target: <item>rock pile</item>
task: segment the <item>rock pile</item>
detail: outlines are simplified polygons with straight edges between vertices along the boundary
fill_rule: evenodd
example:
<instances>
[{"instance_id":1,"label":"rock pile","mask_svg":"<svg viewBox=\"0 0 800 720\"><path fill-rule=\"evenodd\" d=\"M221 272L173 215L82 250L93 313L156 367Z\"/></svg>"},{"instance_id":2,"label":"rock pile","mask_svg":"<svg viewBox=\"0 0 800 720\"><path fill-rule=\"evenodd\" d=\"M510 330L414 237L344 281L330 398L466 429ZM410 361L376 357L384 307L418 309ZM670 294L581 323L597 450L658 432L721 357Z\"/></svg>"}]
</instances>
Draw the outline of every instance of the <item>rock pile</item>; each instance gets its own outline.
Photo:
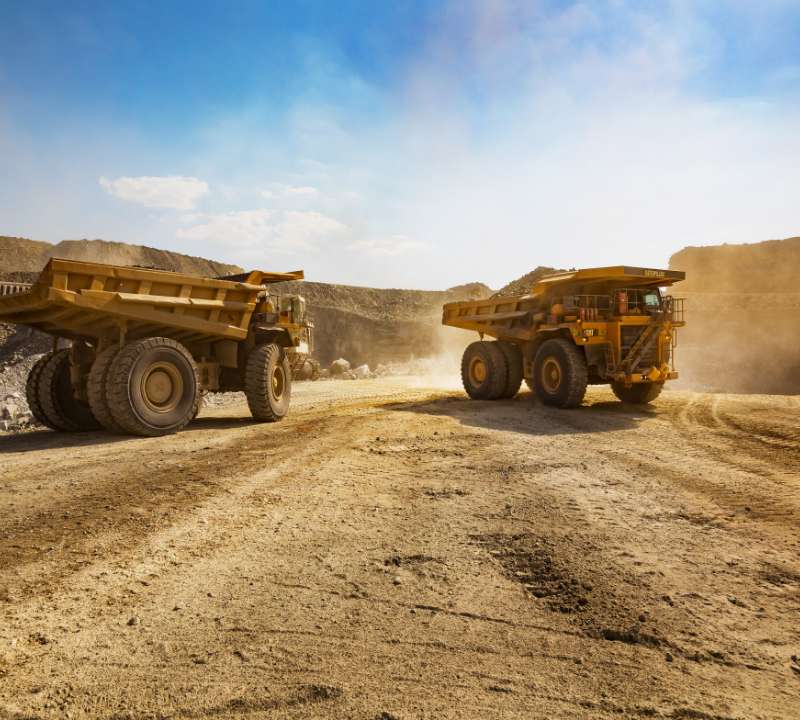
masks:
<instances>
[{"instance_id":1,"label":"rock pile","mask_svg":"<svg viewBox=\"0 0 800 720\"><path fill-rule=\"evenodd\" d=\"M321 370L319 377L321 379L345 379L350 380L376 378L376 374L372 372L368 364L362 364L354 368L349 361L343 358L339 358L331 363L327 370Z\"/></svg>"},{"instance_id":2,"label":"rock pile","mask_svg":"<svg viewBox=\"0 0 800 720\"><path fill-rule=\"evenodd\" d=\"M16 362L0 365L0 430L6 431L21 429L35 424L25 398L25 386L30 369L42 354L37 354L19 358Z\"/></svg>"}]
</instances>

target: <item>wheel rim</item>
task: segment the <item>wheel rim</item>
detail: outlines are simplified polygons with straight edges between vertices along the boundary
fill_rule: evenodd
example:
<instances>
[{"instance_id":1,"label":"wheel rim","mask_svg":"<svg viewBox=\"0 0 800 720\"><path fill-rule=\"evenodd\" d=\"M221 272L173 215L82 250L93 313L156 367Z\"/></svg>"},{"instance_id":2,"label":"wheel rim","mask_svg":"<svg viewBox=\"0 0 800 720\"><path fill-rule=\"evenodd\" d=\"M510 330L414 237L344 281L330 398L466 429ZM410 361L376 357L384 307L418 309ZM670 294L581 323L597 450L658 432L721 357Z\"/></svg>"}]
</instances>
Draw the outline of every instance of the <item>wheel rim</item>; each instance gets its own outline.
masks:
<instances>
[{"instance_id":1,"label":"wheel rim","mask_svg":"<svg viewBox=\"0 0 800 720\"><path fill-rule=\"evenodd\" d=\"M551 356L546 358L542 364L541 377L543 387L549 393L553 394L557 392L562 382L562 374L561 367L556 358Z\"/></svg>"},{"instance_id":2,"label":"wheel rim","mask_svg":"<svg viewBox=\"0 0 800 720\"><path fill-rule=\"evenodd\" d=\"M272 389L274 397L281 398L285 388L285 376L283 370L279 365L273 370L271 384L272 382Z\"/></svg>"},{"instance_id":3,"label":"wheel rim","mask_svg":"<svg viewBox=\"0 0 800 720\"><path fill-rule=\"evenodd\" d=\"M469 375L472 382L477 385L481 385L486 380L487 374L487 367L483 360L479 357L476 357L471 360L469 368Z\"/></svg>"},{"instance_id":4,"label":"wheel rim","mask_svg":"<svg viewBox=\"0 0 800 720\"><path fill-rule=\"evenodd\" d=\"M175 365L165 362L157 362L149 366L142 376L141 383L141 396L148 408L157 413L169 413L177 407L183 395L184 383L181 373Z\"/></svg>"}]
</instances>

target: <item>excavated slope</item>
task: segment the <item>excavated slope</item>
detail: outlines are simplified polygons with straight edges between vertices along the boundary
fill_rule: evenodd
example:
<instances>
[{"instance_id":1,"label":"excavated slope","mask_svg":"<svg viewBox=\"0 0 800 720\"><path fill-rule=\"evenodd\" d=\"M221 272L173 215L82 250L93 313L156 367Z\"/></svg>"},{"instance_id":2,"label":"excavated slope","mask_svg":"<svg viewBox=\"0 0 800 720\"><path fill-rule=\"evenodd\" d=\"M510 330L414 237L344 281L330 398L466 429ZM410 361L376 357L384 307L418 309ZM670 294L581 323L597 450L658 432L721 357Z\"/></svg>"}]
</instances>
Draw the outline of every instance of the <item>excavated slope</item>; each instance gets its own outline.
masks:
<instances>
[{"instance_id":1,"label":"excavated slope","mask_svg":"<svg viewBox=\"0 0 800 720\"><path fill-rule=\"evenodd\" d=\"M483 298L492 295L492 289L481 283L472 283L455 287L444 291L428 291L393 289L380 289L302 281L282 283L273 286L277 292L301 294L307 301L310 315L315 324L315 355L324 365L339 357L344 357L356 365L366 363L373 367L377 364L438 355L444 350L452 336L440 323L442 303L473 298Z\"/></svg>"},{"instance_id":2,"label":"excavated slope","mask_svg":"<svg viewBox=\"0 0 800 720\"><path fill-rule=\"evenodd\" d=\"M782 240L772 240L749 244L696 247L686 247L670 257L670 268L682 270L687 273L687 277L680 287L685 292L720 293L791 293L800 292L797 273L800 268L800 236Z\"/></svg>"},{"instance_id":3,"label":"excavated slope","mask_svg":"<svg viewBox=\"0 0 800 720\"><path fill-rule=\"evenodd\" d=\"M750 244L684 248L670 258L670 268L686 271L687 280L675 286L674 295L686 297L687 326L680 332L677 359L685 383L693 387L739 392L790 394L800 393L800 297L797 276L800 265L800 237Z\"/></svg>"},{"instance_id":4,"label":"excavated slope","mask_svg":"<svg viewBox=\"0 0 800 720\"><path fill-rule=\"evenodd\" d=\"M4 279L17 280L18 278L6 277L9 272L25 272L32 273L40 271L48 259L48 251L54 247L50 243L23 238L7 236L0 236L0 270L3 274Z\"/></svg>"}]
</instances>

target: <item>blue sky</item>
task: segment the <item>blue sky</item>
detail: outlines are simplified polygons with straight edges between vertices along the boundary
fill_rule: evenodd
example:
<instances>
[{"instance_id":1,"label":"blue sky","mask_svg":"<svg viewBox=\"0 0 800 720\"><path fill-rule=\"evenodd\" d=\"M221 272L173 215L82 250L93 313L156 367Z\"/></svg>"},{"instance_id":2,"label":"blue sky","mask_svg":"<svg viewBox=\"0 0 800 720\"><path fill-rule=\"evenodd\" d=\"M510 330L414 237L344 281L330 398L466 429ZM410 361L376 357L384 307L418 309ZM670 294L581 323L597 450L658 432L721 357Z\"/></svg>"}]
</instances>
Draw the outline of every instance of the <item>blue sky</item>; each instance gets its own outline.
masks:
<instances>
[{"instance_id":1,"label":"blue sky","mask_svg":"<svg viewBox=\"0 0 800 720\"><path fill-rule=\"evenodd\" d=\"M137 242L270 269L305 268L310 279L382 286L441 287L478 279L496 286L538 264L569 266L623 262L661 265L683 245L755 241L800 233L800 3L777 0L712 2L546 2L505 0L446 2L0 2L0 233L50 240L87 237Z\"/></svg>"}]
</instances>

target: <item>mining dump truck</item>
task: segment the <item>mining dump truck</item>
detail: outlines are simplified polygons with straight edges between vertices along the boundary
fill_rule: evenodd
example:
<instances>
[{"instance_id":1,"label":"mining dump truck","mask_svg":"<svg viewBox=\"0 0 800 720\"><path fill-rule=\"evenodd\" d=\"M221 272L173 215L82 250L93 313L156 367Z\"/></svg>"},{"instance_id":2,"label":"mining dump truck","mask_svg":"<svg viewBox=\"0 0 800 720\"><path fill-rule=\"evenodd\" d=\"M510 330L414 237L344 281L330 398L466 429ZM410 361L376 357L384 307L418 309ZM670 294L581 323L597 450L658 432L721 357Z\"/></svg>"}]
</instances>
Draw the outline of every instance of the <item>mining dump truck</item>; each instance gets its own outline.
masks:
<instances>
[{"instance_id":1,"label":"mining dump truck","mask_svg":"<svg viewBox=\"0 0 800 720\"><path fill-rule=\"evenodd\" d=\"M622 402L645 404L657 398L666 381L679 377L674 365L678 327L685 325L683 300L664 293L665 288L685 278L684 272L621 266L568 271L547 276L535 284L528 293L444 304L442 324L478 332L481 340L466 347L460 366L464 388L471 398L488 400L515 397L523 379L543 403L564 408L580 406L588 384L608 384ZM485 336L496 340L484 341Z\"/></svg>"},{"instance_id":2,"label":"mining dump truck","mask_svg":"<svg viewBox=\"0 0 800 720\"><path fill-rule=\"evenodd\" d=\"M307 320L305 302L301 296L272 294L269 285L281 281L303 279L303 272L278 273L258 271L224 278L201 278L166 271L51 259L33 285L26 289L12 288L0 298L0 321L29 326L54 336L54 348L35 363L27 379L26 396L33 416L44 425L59 431L85 431L103 428L115 432L155 437L179 431L196 416L203 392L244 391L253 418L271 423L284 417L289 408L293 370L303 366L311 350L312 324ZM64 338L69 341L69 348L58 348Z\"/></svg>"}]
</instances>

